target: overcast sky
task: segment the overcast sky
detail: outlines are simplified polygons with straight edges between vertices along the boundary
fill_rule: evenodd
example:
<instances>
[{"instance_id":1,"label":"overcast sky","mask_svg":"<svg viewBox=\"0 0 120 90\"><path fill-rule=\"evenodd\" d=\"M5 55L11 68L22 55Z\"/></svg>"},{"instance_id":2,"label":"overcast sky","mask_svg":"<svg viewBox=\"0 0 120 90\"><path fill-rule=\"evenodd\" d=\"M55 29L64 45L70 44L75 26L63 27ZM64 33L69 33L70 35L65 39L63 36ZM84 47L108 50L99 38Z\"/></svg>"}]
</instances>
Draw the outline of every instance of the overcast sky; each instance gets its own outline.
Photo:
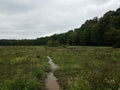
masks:
<instances>
[{"instance_id":1,"label":"overcast sky","mask_svg":"<svg viewBox=\"0 0 120 90\"><path fill-rule=\"evenodd\" d=\"M96 16L100 17L107 11L112 10L116 10L119 6L120 8L120 0L0 0L0 39L30 39L44 36L51 35L57 33L65 32L72 29L80 27L87 19L90 19Z\"/></svg>"}]
</instances>

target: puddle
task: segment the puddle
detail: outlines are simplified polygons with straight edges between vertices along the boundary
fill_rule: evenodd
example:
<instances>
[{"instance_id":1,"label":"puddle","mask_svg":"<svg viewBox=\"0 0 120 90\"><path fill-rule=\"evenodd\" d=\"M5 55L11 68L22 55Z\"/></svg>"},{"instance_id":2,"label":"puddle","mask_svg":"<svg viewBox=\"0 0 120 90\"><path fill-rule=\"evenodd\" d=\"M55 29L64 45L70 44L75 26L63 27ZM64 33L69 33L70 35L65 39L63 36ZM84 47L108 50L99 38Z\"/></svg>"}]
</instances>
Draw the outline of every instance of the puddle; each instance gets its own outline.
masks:
<instances>
[{"instance_id":1,"label":"puddle","mask_svg":"<svg viewBox=\"0 0 120 90\"><path fill-rule=\"evenodd\" d=\"M59 83L58 85L57 79L52 72L50 72L47 77L46 82L46 86L47 90L59 90Z\"/></svg>"},{"instance_id":2,"label":"puddle","mask_svg":"<svg viewBox=\"0 0 120 90\"><path fill-rule=\"evenodd\" d=\"M56 68L57 70L57 65L54 64L52 60L49 56L46 57L50 60L48 62L50 65L52 72L50 72L47 76L46 82L46 86L47 90L59 90L59 85L57 81L57 79L54 75L54 72Z\"/></svg>"}]
</instances>

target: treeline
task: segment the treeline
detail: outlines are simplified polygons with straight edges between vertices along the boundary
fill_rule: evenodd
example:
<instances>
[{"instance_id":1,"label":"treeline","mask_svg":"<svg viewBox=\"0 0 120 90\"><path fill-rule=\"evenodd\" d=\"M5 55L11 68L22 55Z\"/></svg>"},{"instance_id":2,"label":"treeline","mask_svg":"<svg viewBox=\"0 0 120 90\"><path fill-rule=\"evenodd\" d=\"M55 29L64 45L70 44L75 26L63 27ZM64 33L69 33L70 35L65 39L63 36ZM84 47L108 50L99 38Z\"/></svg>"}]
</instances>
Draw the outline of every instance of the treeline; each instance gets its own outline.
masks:
<instances>
[{"instance_id":1,"label":"treeline","mask_svg":"<svg viewBox=\"0 0 120 90\"><path fill-rule=\"evenodd\" d=\"M3 39L1 40L0 41L0 45L3 46L7 46L20 45L35 45L36 44L35 40L26 40L28 39L22 40L7 40Z\"/></svg>"},{"instance_id":2,"label":"treeline","mask_svg":"<svg viewBox=\"0 0 120 90\"><path fill-rule=\"evenodd\" d=\"M110 11L104 14L104 16L100 18L95 17L92 19L88 20L83 24L82 24L80 28L77 28L73 30L71 30L65 33L59 34L55 34L51 36L47 37L38 38L34 40L0 40L0 45L45 45L54 46L63 45L80 46L111 46L120 47L120 8L119 8L115 11Z\"/></svg>"}]
</instances>

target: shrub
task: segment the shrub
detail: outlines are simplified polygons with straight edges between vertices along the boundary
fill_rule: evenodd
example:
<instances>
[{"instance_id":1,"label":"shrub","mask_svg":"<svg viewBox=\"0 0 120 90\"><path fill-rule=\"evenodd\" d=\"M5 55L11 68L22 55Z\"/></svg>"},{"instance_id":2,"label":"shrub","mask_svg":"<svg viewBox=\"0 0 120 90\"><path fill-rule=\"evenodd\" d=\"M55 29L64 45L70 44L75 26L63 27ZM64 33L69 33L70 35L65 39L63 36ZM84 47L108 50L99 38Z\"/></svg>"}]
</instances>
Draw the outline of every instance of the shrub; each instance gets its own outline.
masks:
<instances>
[{"instance_id":1,"label":"shrub","mask_svg":"<svg viewBox=\"0 0 120 90\"><path fill-rule=\"evenodd\" d=\"M40 86L39 82L36 81L38 80L33 77L28 77L30 78L24 77L19 77L21 78L16 78L12 80L7 81L3 84L1 89L4 90L40 90Z\"/></svg>"}]
</instances>

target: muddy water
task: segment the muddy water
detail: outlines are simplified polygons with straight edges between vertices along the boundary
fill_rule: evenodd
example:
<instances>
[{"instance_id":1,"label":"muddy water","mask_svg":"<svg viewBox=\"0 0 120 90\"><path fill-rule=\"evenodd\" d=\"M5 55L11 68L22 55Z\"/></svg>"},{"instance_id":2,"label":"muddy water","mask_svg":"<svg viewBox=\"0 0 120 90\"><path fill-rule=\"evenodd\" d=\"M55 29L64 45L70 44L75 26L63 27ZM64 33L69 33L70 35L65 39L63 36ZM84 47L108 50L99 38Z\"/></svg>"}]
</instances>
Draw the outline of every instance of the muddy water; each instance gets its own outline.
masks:
<instances>
[{"instance_id":1,"label":"muddy water","mask_svg":"<svg viewBox=\"0 0 120 90\"><path fill-rule=\"evenodd\" d=\"M57 67L58 66L54 64L52 60L49 56L46 57L49 59L48 63L50 64L52 72L50 72L47 76L46 82L46 86L47 90L59 90L59 85L57 81L57 79L54 75L54 72Z\"/></svg>"},{"instance_id":2,"label":"muddy water","mask_svg":"<svg viewBox=\"0 0 120 90\"><path fill-rule=\"evenodd\" d=\"M58 66L54 64L52 60L48 55L47 57L49 60L49 62L48 62L50 65L52 71L54 72L57 67Z\"/></svg>"}]
</instances>

